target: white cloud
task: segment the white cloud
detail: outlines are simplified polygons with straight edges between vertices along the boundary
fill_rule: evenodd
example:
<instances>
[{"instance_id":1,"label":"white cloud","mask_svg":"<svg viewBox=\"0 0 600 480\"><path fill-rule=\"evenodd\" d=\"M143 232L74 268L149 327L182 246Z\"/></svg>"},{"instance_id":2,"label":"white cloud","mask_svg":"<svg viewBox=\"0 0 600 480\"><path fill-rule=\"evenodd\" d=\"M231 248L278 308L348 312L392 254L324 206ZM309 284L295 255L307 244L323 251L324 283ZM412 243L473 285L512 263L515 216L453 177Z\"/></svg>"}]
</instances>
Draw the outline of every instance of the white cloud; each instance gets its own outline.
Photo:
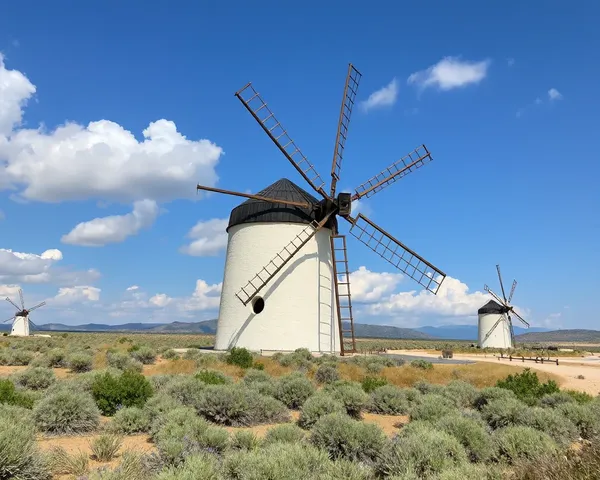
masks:
<instances>
[{"instance_id":1,"label":"white cloud","mask_svg":"<svg viewBox=\"0 0 600 480\"><path fill-rule=\"evenodd\" d=\"M21 125L26 103L36 91L36 87L18 70L8 70L0 56L0 189L10 189L17 192L12 198L46 202L54 202L92 199L123 202L132 202L145 199L168 201L179 198L196 198L193 182L198 181L206 185L214 185L217 180L215 167L224 151L209 140L189 140L178 131L174 122L162 119L150 123L143 132L144 140L138 141L134 134L115 122L103 119L83 125L71 122L47 132L43 127L35 129L15 129Z\"/></svg>"},{"instance_id":2,"label":"white cloud","mask_svg":"<svg viewBox=\"0 0 600 480\"><path fill-rule=\"evenodd\" d=\"M191 243L180 248L180 252L192 256L214 256L226 248L228 236L226 230L228 223L228 219L212 219L207 221L200 221L187 233L187 238L193 239Z\"/></svg>"},{"instance_id":3,"label":"white cloud","mask_svg":"<svg viewBox=\"0 0 600 480\"><path fill-rule=\"evenodd\" d=\"M100 276L99 272L93 268L86 271L73 271L63 268L57 267L56 264L62 260L63 256L61 251L56 249L50 249L45 251L41 254L37 254L17 252L10 249L4 249L0 248L0 282L51 283L62 285L70 285L80 283L88 283L97 280Z\"/></svg>"},{"instance_id":4,"label":"white cloud","mask_svg":"<svg viewBox=\"0 0 600 480\"><path fill-rule=\"evenodd\" d=\"M368 111L377 108L393 106L397 101L399 86L396 78L393 78L389 84L370 94L366 101L361 102L361 106L364 111Z\"/></svg>"},{"instance_id":5,"label":"white cloud","mask_svg":"<svg viewBox=\"0 0 600 480\"><path fill-rule=\"evenodd\" d=\"M75 303L94 302L98 302L100 298L101 289L90 286L75 286L73 287L68 287L60 288L56 296L47 300L48 304L54 306L58 306L71 305Z\"/></svg>"},{"instance_id":6,"label":"white cloud","mask_svg":"<svg viewBox=\"0 0 600 480\"><path fill-rule=\"evenodd\" d=\"M119 243L124 241L128 237L138 234L142 229L150 227L154 222L158 214L158 206L155 201L148 199L134 202L133 209L131 213L123 215L115 215L104 217L96 218L90 221L79 223L67 234L61 237L62 243L84 246L103 246L110 243Z\"/></svg>"},{"instance_id":7,"label":"white cloud","mask_svg":"<svg viewBox=\"0 0 600 480\"><path fill-rule=\"evenodd\" d=\"M388 296L395 290L397 286L403 279L403 275L398 273L391 273L383 272L381 273L369 271L366 267L362 266L355 271L350 273L350 284L352 299L357 302L371 303L380 301L384 296Z\"/></svg>"},{"instance_id":8,"label":"white cloud","mask_svg":"<svg viewBox=\"0 0 600 480\"><path fill-rule=\"evenodd\" d=\"M171 297L165 294L157 294L150 298L149 303L155 307L162 308L172 304L178 310L184 312L208 310L213 310L219 307L222 283L210 285L205 280L197 280L195 289L190 297L183 297L177 298Z\"/></svg>"},{"instance_id":9,"label":"white cloud","mask_svg":"<svg viewBox=\"0 0 600 480\"><path fill-rule=\"evenodd\" d=\"M551 102L552 101L559 100L563 98L562 94L556 89L555 88L551 88L548 92L548 96Z\"/></svg>"},{"instance_id":10,"label":"white cloud","mask_svg":"<svg viewBox=\"0 0 600 480\"><path fill-rule=\"evenodd\" d=\"M128 291L134 291L139 289L139 286L135 285L133 285L129 287L125 290Z\"/></svg>"},{"instance_id":11,"label":"white cloud","mask_svg":"<svg viewBox=\"0 0 600 480\"><path fill-rule=\"evenodd\" d=\"M18 294L19 289L19 285L14 284L8 285L4 285L0 284L0 300L4 301L5 297L9 297L14 300Z\"/></svg>"},{"instance_id":12,"label":"white cloud","mask_svg":"<svg viewBox=\"0 0 600 480\"><path fill-rule=\"evenodd\" d=\"M419 71L412 74L408 77L407 83L417 85L420 89L425 89L429 87L436 87L440 90L445 91L480 83L486 76L491 62L488 59L476 62L472 61L464 61L459 58L449 56L444 58L436 64L431 66L425 70Z\"/></svg>"}]
</instances>

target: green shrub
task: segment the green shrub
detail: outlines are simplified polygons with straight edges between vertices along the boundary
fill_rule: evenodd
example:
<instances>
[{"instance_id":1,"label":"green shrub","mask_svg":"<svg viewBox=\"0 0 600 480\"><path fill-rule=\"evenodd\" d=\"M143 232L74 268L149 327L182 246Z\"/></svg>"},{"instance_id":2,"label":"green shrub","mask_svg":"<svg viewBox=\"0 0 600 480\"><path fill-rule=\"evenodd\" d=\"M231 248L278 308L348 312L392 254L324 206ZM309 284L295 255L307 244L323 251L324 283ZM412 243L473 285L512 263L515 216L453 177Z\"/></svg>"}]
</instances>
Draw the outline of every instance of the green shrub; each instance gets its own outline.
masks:
<instances>
[{"instance_id":1,"label":"green shrub","mask_svg":"<svg viewBox=\"0 0 600 480\"><path fill-rule=\"evenodd\" d=\"M31 480L49 480L51 475L43 457L37 447L35 440L35 430L32 422L20 416L19 421L15 421L15 417L10 413L26 413L15 407L0 407L0 479Z\"/></svg>"},{"instance_id":2,"label":"green shrub","mask_svg":"<svg viewBox=\"0 0 600 480\"><path fill-rule=\"evenodd\" d=\"M45 355L45 362L47 367L54 368L60 368L68 366L66 351L61 348L55 348L48 351Z\"/></svg>"},{"instance_id":3,"label":"green shrub","mask_svg":"<svg viewBox=\"0 0 600 480\"><path fill-rule=\"evenodd\" d=\"M552 380L542 384L539 379L536 373L527 368L521 373L510 375L504 380L498 380L496 387L503 388L512 391L520 400L529 405L534 405L545 395L560 392L558 385Z\"/></svg>"},{"instance_id":4,"label":"green shrub","mask_svg":"<svg viewBox=\"0 0 600 480\"><path fill-rule=\"evenodd\" d=\"M556 408L556 407L565 403L574 403L575 399L567 393L563 391L554 393L546 394L539 400L539 404L543 407Z\"/></svg>"},{"instance_id":5,"label":"green shrub","mask_svg":"<svg viewBox=\"0 0 600 480\"><path fill-rule=\"evenodd\" d=\"M306 400L302 407L298 421L298 425L302 428L309 429L314 425L319 418L331 413L345 413L345 406L326 392L318 392Z\"/></svg>"},{"instance_id":6,"label":"green shrub","mask_svg":"<svg viewBox=\"0 0 600 480\"><path fill-rule=\"evenodd\" d=\"M564 447L569 446L579 435L578 427L568 418L564 416L558 411L551 409L546 409L539 407L531 407L522 410L519 420L519 424L531 427L546 433L559 444Z\"/></svg>"},{"instance_id":7,"label":"green shrub","mask_svg":"<svg viewBox=\"0 0 600 480\"><path fill-rule=\"evenodd\" d=\"M435 424L435 428L449 434L458 440L463 446L472 462L485 462L495 455L495 445L491 437L487 431L483 422L454 413L440 418Z\"/></svg>"},{"instance_id":8,"label":"green shrub","mask_svg":"<svg viewBox=\"0 0 600 480\"><path fill-rule=\"evenodd\" d=\"M173 429L177 427L185 427L186 425L190 425L197 421L199 418L194 409L190 407L178 406L152 418L149 432L151 439L155 441L158 434L162 430L165 425L169 425L168 429Z\"/></svg>"},{"instance_id":9,"label":"green shrub","mask_svg":"<svg viewBox=\"0 0 600 480\"><path fill-rule=\"evenodd\" d=\"M12 381L8 379L0 379L0 404L5 404L18 406L29 409L33 408L33 399L29 396L22 392L16 390L14 385Z\"/></svg>"},{"instance_id":10,"label":"green shrub","mask_svg":"<svg viewBox=\"0 0 600 480\"><path fill-rule=\"evenodd\" d=\"M151 397L153 392L150 382L141 374L126 369L120 376L114 376L109 373L95 377L92 387L92 394L103 415L110 416L114 415L116 411L122 407L143 406L147 399Z\"/></svg>"},{"instance_id":11,"label":"green shrub","mask_svg":"<svg viewBox=\"0 0 600 480\"><path fill-rule=\"evenodd\" d=\"M179 354L172 349L167 349L162 353L162 357L169 360L178 359L180 358Z\"/></svg>"},{"instance_id":12,"label":"green shrub","mask_svg":"<svg viewBox=\"0 0 600 480\"><path fill-rule=\"evenodd\" d=\"M348 415L359 420L362 410L368 405L369 397L358 383L344 382L336 382L325 387L324 391L332 396L332 397L343 405Z\"/></svg>"},{"instance_id":13,"label":"green shrub","mask_svg":"<svg viewBox=\"0 0 600 480\"><path fill-rule=\"evenodd\" d=\"M420 398L419 402L412 406L410 410L410 415L411 421L420 420L434 421L452 412L455 408L452 404L452 402L442 395L432 394L425 394Z\"/></svg>"},{"instance_id":14,"label":"green shrub","mask_svg":"<svg viewBox=\"0 0 600 480\"><path fill-rule=\"evenodd\" d=\"M296 349L293 353L287 354L276 353L272 358L276 361L282 366L287 367L291 367L304 371L309 369L314 359L310 351L304 348L299 348L301 349Z\"/></svg>"},{"instance_id":15,"label":"green shrub","mask_svg":"<svg viewBox=\"0 0 600 480\"><path fill-rule=\"evenodd\" d=\"M372 392L368 408L371 412L380 414L397 415L406 414L410 409L410 405L405 393L401 388L390 385L385 385L376 389Z\"/></svg>"},{"instance_id":16,"label":"green shrub","mask_svg":"<svg viewBox=\"0 0 600 480\"><path fill-rule=\"evenodd\" d=\"M79 373L86 372L92 370L93 363L93 359L90 355L83 353L72 353L68 358L67 363L69 367L72 372Z\"/></svg>"},{"instance_id":17,"label":"green shrub","mask_svg":"<svg viewBox=\"0 0 600 480\"><path fill-rule=\"evenodd\" d=\"M80 451L76 453L70 454L62 446L55 445L50 449L49 456L49 465L53 473L57 475L66 475L79 477L88 473L89 469L89 457L86 452Z\"/></svg>"},{"instance_id":18,"label":"green shrub","mask_svg":"<svg viewBox=\"0 0 600 480\"><path fill-rule=\"evenodd\" d=\"M565 403L557 407L559 414L570 420L577 428L580 436L584 439L591 439L599 435L600 435L600 414L588 405L582 405L574 403Z\"/></svg>"},{"instance_id":19,"label":"green shrub","mask_svg":"<svg viewBox=\"0 0 600 480\"><path fill-rule=\"evenodd\" d=\"M431 384L423 380L418 380L420 381L415 382L414 387L416 390L423 394L430 394L443 395L445 391L445 386L436 384Z\"/></svg>"},{"instance_id":20,"label":"green shrub","mask_svg":"<svg viewBox=\"0 0 600 480\"><path fill-rule=\"evenodd\" d=\"M417 368L425 370L432 370L434 365L430 362L425 360L419 359L418 359L416 360L411 361L410 365L415 368Z\"/></svg>"},{"instance_id":21,"label":"green shrub","mask_svg":"<svg viewBox=\"0 0 600 480\"><path fill-rule=\"evenodd\" d=\"M222 480L223 478L219 472L219 466L216 457L206 452L199 452L186 456L183 462L176 467L171 466L159 473L155 480L195 480L199 479L206 480Z\"/></svg>"},{"instance_id":22,"label":"green shrub","mask_svg":"<svg viewBox=\"0 0 600 480\"><path fill-rule=\"evenodd\" d=\"M231 448L239 450L253 450L259 447L260 441L252 431L248 430L238 430L231 435L230 444Z\"/></svg>"},{"instance_id":23,"label":"green shrub","mask_svg":"<svg viewBox=\"0 0 600 480\"><path fill-rule=\"evenodd\" d=\"M311 430L310 443L326 451L331 459L345 458L349 460L373 462L380 455L387 443L387 439L382 431L377 425L365 423L355 420L344 414L332 413L319 418Z\"/></svg>"},{"instance_id":24,"label":"green shrub","mask_svg":"<svg viewBox=\"0 0 600 480\"><path fill-rule=\"evenodd\" d=\"M232 383L231 379L220 371L204 369L197 372L194 376L195 378L206 384L213 385L222 385Z\"/></svg>"},{"instance_id":25,"label":"green shrub","mask_svg":"<svg viewBox=\"0 0 600 480\"><path fill-rule=\"evenodd\" d=\"M138 407L124 407L116 412L109 426L111 432L130 435L133 434L146 432L150 429L151 417L149 411Z\"/></svg>"},{"instance_id":26,"label":"green shrub","mask_svg":"<svg viewBox=\"0 0 600 480\"><path fill-rule=\"evenodd\" d=\"M241 347L233 347L227 355L226 359L226 363L238 366L245 369L252 367L253 363L253 357L251 352L245 348Z\"/></svg>"},{"instance_id":27,"label":"green shrub","mask_svg":"<svg viewBox=\"0 0 600 480\"><path fill-rule=\"evenodd\" d=\"M123 440L121 437L114 435L102 435L92 440L90 444L92 455L98 462L107 462L112 460L116 455L122 444Z\"/></svg>"},{"instance_id":28,"label":"green shrub","mask_svg":"<svg viewBox=\"0 0 600 480\"><path fill-rule=\"evenodd\" d=\"M294 373L281 377L277 383L275 391L275 398L279 400L289 408L296 409L302 406L305 401L315 392L315 387L304 375Z\"/></svg>"},{"instance_id":29,"label":"green shrub","mask_svg":"<svg viewBox=\"0 0 600 480\"><path fill-rule=\"evenodd\" d=\"M267 432L264 439L264 443L270 443L281 442L294 443L302 441L304 438L304 432L301 428L294 424L283 424L285 425L280 425L270 428Z\"/></svg>"},{"instance_id":30,"label":"green shrub","mask_svg":"<svg viewBox=\"0 0 600 480\"><path fill-rule=\"evenodd\" d=\"M275 396L276 386L275 380L266 372L253 368L247 370L245 376L242 378L245 385L256 390L263 395Z\"/></svg>"},{"instance_id":31,"label":"green shrub","mask_svg":"<svg viewBox=\"0 0 600 480\"><path fill-rule=\"evenodd\" d=\"M153 364L156 359L156 352L148 346L142 346L137 349L131 352L130 351L131 357L143 364Z\"/></svg>"},{"instance_id":32,"label":"green shrub","mask_svg":"<svg viewBox=\"0 0 600 480\"><path fill-rule=\"evenodd\" d=\"M397 475L403 478L429 478L451 468L464 465L468 461L465 449L456 438L445 432L435 429L435 427L424 422L419 422L418 426L414 427L409 431L401 432L383 453L377 462L376 470L380 476L390 476Z\"/></svg>"},{"instance_id":33,"label":"green shrub","mask_svg":"<svg viewBox=\"0 0 600 480\"><path fill-rule=\"evenodd\" d=\"M289 413L283 404L273 398L262 395L256 391L240 385L212 385L206 387L196 405L197 413L214 423L235 426L247 426L265 423L277 423L289 420Z\"/></svg>"},{"instance_id":34,"label":"green shrub","mask_svg":"<svg viewBox=\"0 0 600 480\"><path fill-rule=\"evenodd\" d=\"M34 352L26 350L18 349L4 349L0 351L0 365L17 366L22 366L27 365L33 360L35 356Z\"/></svg>"},{"instance_id":35,"label":"green shrub","mask_svg":"<svg viewBox=\"0 0 600 480\"><path fill-rule=\"evenodd\" d=\"M35 390L41 390L49 387L57 380L52 369L41 367L29 367L29 368L15 375L15 382L23 387Z\"/></svg>"},{"instance_id":36,"label":"green shrub","mask_svg":"<svg viewBox=\"0 0 600 480\"><path fill-rule=\"evenodd\" d=\"M559 452L556 444L549 435L530 427L524 426L510 426L497 430L494 434L494 440L497 446L498 458L512 463L518 460L530 460L542 458L548 455L555 455Z\"/></svg>"},{"instance_id":37,"label":"green shrub","mask_svg":"<svg viewBox=\"0 0 600 480\"><path fill-rule=\"evenodd\" d=\"M106 356L107 362L110 367L118 369L122 371L129 370L135 371L141 373L143 369L143 364L139 361L136 360L129 355L121 352L107 352Z\"/></svg>"},{"instance_id":38,"label":"green shrub","mask_svg":"<svg viewBox=\"0 0 600 480\"><path fill-rule=\"evenodd\" d=\"M194 406L199 400L206 385L205 383L195 377L185 375L187 376L176 376L161 389L162 393L170 396L185 405Z\"/></svg>"},{"instance_id":39,"label":"green shrub","mask_svg":"<svg viewBox=\"0 0 600 480\"><path fill-rule=\"evenodd\" d=\"M363 389L366 393L371 393L376 389L383 386L389 384L385 378L381 377L366 376L362 381L361 385Z\"/></svg>"},{"instance_id":40,"label":"green shrub","mask_svg":"<svg viewBox=\"0 0 600 480\"><path fill-rule=\"evenodd\" d=\"M480 410L492 400L507 401L516 400L517 398L515 394L512 391L497 387L487 387L480 390L478 394L475 398L473 402L473 407Z\"/></svg>"},{"instance_id":41,"label":"green shrub","mask_svg":"<svg viewBox=\"0 0 600 480\"><path fill-rule=\"evenodd\" d=\"M479 393L477 389L469 383L458 380L452 380L445 388L443 394L453 402L457 407L466 408L472 406Z\"/></svg>"},{"instance_id":42,"label":"green shrub","mask_svg":"<svg viewBox=\"0 0 600 480\"><path fill-rule=\"evenodd\" d=\"M521 402L515 398L508 398L506 399L497 399L489 401L481 410L482 416L491 428L495 429L521 424L522 413L526 406Z\"/></svg>"},{"instance_id":43,"label":"green shrub","mask_svg":"<svg viewBox=\"0 0 600 480\"><path fill-rule=\"evenodd\" d=\"M76 434L89 432L94 430L98 427L100 419L100 413L92 397L88 394L65 390L59 390L46 396L39 401L33 410L33 418L38 429L43 432L51 434Z\"/></svg>"},{"instance_id":44,"label":"green shrub","mask_svg":"<svg viewBox=\"0 0 600 480\"><path fill-rule=\"evenodd\" d=\"M336 365L326 364L320 364L315 373L315 381L320 384L332 383L340 379L339 374Z\"/></svg>"},{"instance_id":45,"label":"green shrub","mask_svg":"<svg viewBox=\"0 0 600 480\"><path fill-rule=\"evenodd\" d=\"M572 398L574 399L574 401L580 404L586 404L591 402L595 399L594 398L593 396L585 392L574 390L565 390L564 392Z\"/></svg>"}]
</instances>

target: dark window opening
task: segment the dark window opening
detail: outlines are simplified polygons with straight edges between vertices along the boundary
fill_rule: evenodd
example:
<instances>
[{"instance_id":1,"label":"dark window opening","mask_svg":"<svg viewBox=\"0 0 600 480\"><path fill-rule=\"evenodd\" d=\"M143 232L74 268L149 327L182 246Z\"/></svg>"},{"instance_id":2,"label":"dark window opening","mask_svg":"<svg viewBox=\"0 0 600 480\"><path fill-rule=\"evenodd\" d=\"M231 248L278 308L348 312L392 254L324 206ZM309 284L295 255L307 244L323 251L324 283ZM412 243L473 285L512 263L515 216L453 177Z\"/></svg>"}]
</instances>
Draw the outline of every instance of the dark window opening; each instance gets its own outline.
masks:
<instances>
[{"instance_id":1,"label":"dark window opening","mask_svg":"<svg viewBox=\"0 0 600 480\"><path fill-rule=\"evenodd\" d=\"M263 298L261 297L257 297L253 302L252 306L254 314L260 314L264 309L265 303Z\"/></svg>"}]
</instances>

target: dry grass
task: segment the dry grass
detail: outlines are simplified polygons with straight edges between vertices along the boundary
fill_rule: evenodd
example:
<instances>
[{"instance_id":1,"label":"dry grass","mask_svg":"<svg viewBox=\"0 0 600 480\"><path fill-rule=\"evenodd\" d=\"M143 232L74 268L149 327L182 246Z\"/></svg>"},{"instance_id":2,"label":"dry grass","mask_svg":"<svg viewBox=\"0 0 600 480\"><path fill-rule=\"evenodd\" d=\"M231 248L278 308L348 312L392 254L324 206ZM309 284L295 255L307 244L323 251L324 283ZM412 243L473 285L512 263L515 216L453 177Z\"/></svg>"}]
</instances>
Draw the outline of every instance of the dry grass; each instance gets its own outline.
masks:
<instances>
[{"instance_id":1,"label":"dry grass","mask_svg":"<svg viewBox=\"0 0 600 480\"><path fill-rule=\"evenodd\" d=\"M159 359L153 364L143 366L143 374L147 376L170 374L193 374L198 368L194 360L184 359L177 359L171 360Z\"/></svg>"}]
</instances>

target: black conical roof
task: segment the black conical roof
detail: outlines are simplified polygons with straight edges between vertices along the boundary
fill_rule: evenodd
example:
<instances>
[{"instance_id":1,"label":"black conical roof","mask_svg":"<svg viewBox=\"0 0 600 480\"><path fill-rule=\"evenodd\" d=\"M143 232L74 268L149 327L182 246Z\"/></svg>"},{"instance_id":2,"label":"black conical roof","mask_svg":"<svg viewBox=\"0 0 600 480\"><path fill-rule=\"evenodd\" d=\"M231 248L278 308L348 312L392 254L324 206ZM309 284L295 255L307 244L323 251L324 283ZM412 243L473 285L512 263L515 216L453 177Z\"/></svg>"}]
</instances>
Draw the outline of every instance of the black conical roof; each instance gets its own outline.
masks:
<instances>
[{"instance_id":1,"label":"black conical roof","mask_svg":"<svg viewBox=\"0 0 600 480\"><path fill-rule=\"evenodd\" d=\"M504 313L508 310L507 309L495 301L491 300L483 306L478 310L478 314L499 314Z\"/></svg>"},{"instance_id":2,"label":"black conical roof","mask_svg":"<svg viewBox=\"0 0 600 480\"><path fill-rule=\"evenodd\" d=\"M251 223L297 223L308 224L316 219L314 209L306 208L252 199L248 199L233 209L231 213L227 230L236 225ZM311 205L319 204L319 200L288 179L283 178L257 193L257 195L283 200L299 202L305 202ZM326 225L330 228L335 224L335 218Z\"/></svg>"}]
</instances>

